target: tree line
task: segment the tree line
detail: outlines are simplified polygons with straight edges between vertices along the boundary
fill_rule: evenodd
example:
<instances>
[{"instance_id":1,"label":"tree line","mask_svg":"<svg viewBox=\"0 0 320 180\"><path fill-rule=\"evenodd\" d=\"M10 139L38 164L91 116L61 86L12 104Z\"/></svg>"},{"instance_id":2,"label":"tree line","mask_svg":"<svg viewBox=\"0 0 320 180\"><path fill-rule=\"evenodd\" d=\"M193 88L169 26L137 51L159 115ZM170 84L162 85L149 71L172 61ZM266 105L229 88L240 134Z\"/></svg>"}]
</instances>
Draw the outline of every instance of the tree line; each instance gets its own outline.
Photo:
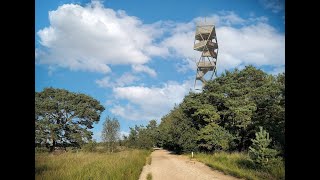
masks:
<instances>
[{"instance_id":1,"label":"tree line","mask_svg":"<svg viewBox=\"0 0 320 180\"><path fill-rule=\"evenodd\" d=\"M243 70L225 71L222 75L207 83L202 92L198 93L192 92L185 96L182 102L174 107L169 113L162 117L159 126L156 120L152 120L145 126L130 127L129 135L119 139L120 124L116 118L107 117L103 126L102 138L112 153L118 145L134 148L143 148L162 147L179 153L186 152L246 151L256 154L263 151L267 154L275 154L275 150L280 155L284 154L285 112L285 74L270 75L252 66L246 66ZM92 143L92 132L88 130L92 128L93 123L97 123L104 108L98 101L87 95L79 93L73 93L62 89L46 88L41 92L35 92L35 138L36 146L45 146L52 150L57 146L81 148L85 144Z\"/></svg>"},{"instance_id":2,"label":"tree line","mask_svg":"<svg viewBox=\"0 0 320 180\"><path fill-rule=\"evenodd\" d=\"M252 66L246 66L243 70L225 71L220 77L208 82L201 93L190 92L179 105L175 106L170 112L161 118L161 123L157 126L155 120L150 121L146 127L142 126L136 126L130 129L129 137L125 137L124 141L127 146L139 148L150 148L155 146L160 147L180 153L189 152L200 152L231 151L249 152L250 156L259 164L262 164L270 158L277 156L275 155L283 156L285 144L285 74L271 75L264 72Z\"/></svg>"},{"instance_id":3,"label":"tree line","mask_svg":"<svg viewBox=\"0 0 320 180\"><path fill-rule=\"evenodd\" d=\"M285 130L285 74L271 75L264 72L252 66L247 66L242 70L226 71L220 77L208 82L201 93L195 93L191 92L184 98L182 102L161 119L161 122L158 128L159 133L158 144L163 147L178 152L200 151L211 152L223 150L226 151L247 151L252 144L252 140L256 138L256 132L258 132L260 127L267 131L272 139L269 146L283 154L285 142L284 136Z\"/></svg>"}]
</instances>

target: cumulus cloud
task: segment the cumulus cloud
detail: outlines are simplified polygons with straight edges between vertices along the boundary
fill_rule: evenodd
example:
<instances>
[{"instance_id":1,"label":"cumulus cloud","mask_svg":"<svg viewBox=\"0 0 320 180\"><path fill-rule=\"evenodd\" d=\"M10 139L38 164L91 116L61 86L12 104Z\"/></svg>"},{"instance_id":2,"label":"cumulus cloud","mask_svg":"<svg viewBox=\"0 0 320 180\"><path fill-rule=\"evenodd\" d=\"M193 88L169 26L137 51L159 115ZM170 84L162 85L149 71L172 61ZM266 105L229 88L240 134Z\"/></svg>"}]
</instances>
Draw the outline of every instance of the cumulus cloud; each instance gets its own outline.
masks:
<instances>
[{"instance_id":1,"label":"cumulus cloud","mask_svg":"<svg viewBox=\"0 0 320 180\"><path fill-rule=\"evenodd\" d=\"M225 26L236 25L240 25L246 23L246 20L240 17L235 13L232 11L221 11L217 13L219 14L214 14L206 18L202 17L198 17L193 19L194 23L200 25L204 23L204 19L206 22L207 23L214 24L218 26Z\"/></svg>"},{"instance_id":2,"label":"cumulus cloud","mask_svg":"<svg viewBox=\"0 0 320 180\"><path fill-rule=\"evenodd\" d=\"M260 0L259 2L267 9L271 9L273 13L277 13L284 9L284 0Z\"/></svg>"},{"instance_id":3,"label":"cumulus cloud","mask_svg":"<svg viewBox=\"0 0 320 180\"><path fill-rule=\"evenodd\" d=\"M98 0L84 7L74 4L64 4L57 9L49 12L49 16L50 26L42 29L37 32L43 49L46 49L46 53L43 54L37 53L38 63L44 64L55 65L68 68L72 70L80 70L107 73L111 71L109 64L146 64L152 55L163 56L166 54L166 49L157 45L153 41L163 33L160 27L162 23L147 24L143 24L141 20L136 17L127 15L123 10L116 11L104 7Z\"/></svg>"},{"instance_id":4,"label":"cumulus cloud","mask_svg":"<svg viewBox=\"0 0 320 180\"><path fill-rule=\"evenodd\" d=\"M184 73L185 73L190 70L196 70L197 67L196 66L197 59L195 58L183 58L180 63L179 61L176 65L177 72Z\"/></svg>"},{"instance_id":5,"label":"cumulus cloud","mask_svg":"<svg viewBox=\"0 0 320 180\"><path fill-rule=\"evenodd\" d=\"M183 99L185 95L189 92L193 82L190 80L184 82L180 84L176 82L172 81L165 83L160 87L152 87L136 86L120 87L114 88L113 91L116 99L121 100L126 100L129 102L125 105L116 105L112 107L110 111L114 114L126 119L131 120L148 120L155 119L159 120L164 114L169 112L169 110L173 108L175 104L179 104Z\"/></svg>"},{"instance_id":6,"label":"cumulus cloud","mask_svg":"<svg viewBox=\"0 0 320 180\"><path fill-rule=\"evenodd\" d=\"M95 72L108 73L112 71L109 65L130 65L134 73L141 72L146 73L152 77L156 77L157 72L146 65L150 59L155 56L172 59L180 59L180 62L176 62L177 66L179 72L186 72L188 68L193 71L195 66L192 59L198 59L201 52L194 51L193 48L195 27L199 22L204 21L204 17L197 17L188 22L160 21L149 24L145 24L137 17L127 15L125 11L106 8L98 1L94 1L86 6L82 6L74 4L65 4L59 7L55 10L49 12L49 16L50 26L42 29L37 32L40 40L41 48L36 49L35 54L37 63L63 67L73 70L79 70ZM252 15L246 19L241 17L234 12L230 11L221 11L206 18L206 23L215 23L219 45L218 66L218 71L222 71L242 65L253 64L258 66L267 65L276 67L284 65L284 34L277 32L275 28L268 24L268 18L263 16L259 17Z\"/></svg>"},{"instance_id":7,"label":"cumulus cloud","mask_svg":"<svg viewBox=\"0 0 320 180\"><path fill-rule=\"evenodd\" d=\"M98 80L96 80L96 85L97 83L99 87L109 88L116 87L120 87L124 86L129 85L139 80L140 78L130 73L124 73L123 75L118 78L107 76L102 79Z\"/></svg>"},{"instance_id":8,"label":"cumulus cloud","mask_svg":"<svg viewBox=\"0 0 320 180\"><path fill-rule=\"evenodd\" d=\"M187 58L200 56L200 52L195 51L193 50L194 38L194 28L190 29L186 32L178 32L174 33L169 37L163 40L162 44L163 46L168 48L171 54L171 55L176 56L182 58ZM185 25L179 25L183 27ZM176 27L179 28L181 27Z\"/></svg>"},{"instance_id":9,"label":"cumulus cloud","mask_svg":"<svg viewBox=\"0 0 320 180\"><path fill-rule=\"evenodd\" d=\"M142 65L132 65L133 72L144 72L148 74L152 77L156 77L157 75L157 74L154 69L149 68L148 66Z\"/></svg>"},{"instance_id":10,"label":"cumulus cloud","mask_svg":"<svg viewBox=\"0 0 320 180\"><path fill-rule=\"evenodd\" d=\"M285 39L284 35L277 33L275 29L271 26L267 24L263 23L259 23L252 25L243 27L239 29L236 29L232 27L223 27L217 28L217 33L219 33L219 49L218 66L222 69L226 69L237 66L241 64L248 65L246 64L251 64L259 66L265 65L269 65L274 66L284 65L285 61Z\"/></svg>"}]
</instances>

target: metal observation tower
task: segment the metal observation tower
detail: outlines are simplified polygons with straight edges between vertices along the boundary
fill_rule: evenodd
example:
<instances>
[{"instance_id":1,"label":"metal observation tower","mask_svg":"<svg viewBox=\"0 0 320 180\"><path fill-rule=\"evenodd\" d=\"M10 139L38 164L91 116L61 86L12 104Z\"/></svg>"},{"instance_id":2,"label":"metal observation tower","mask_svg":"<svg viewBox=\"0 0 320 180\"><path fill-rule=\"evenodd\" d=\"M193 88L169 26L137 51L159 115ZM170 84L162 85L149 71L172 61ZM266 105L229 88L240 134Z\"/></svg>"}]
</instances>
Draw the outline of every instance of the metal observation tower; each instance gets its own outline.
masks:
<instances>
[{"instance_id":1,"label":"metal observation tower","mask_svg":"<svg viewBox=\"0 0 320 180\"><path fill-rule=\"evenodd\" d=\"M194 45L193 49L201 52L201 55L197 63L196 62L197 67L197 71L195 80L194 87L195 88L197 80L200 80L202 83L202 87L204 87L205 86L207 81L204 77L206 73L210 72L212 73L209 80L212 80L214 73L216 76L216 67L218 51L218 44L216 35L215 26L213 25L206 24L200 25L199 23L196 27L196 31L195 36Z\"/></svg>"}]
</instances>

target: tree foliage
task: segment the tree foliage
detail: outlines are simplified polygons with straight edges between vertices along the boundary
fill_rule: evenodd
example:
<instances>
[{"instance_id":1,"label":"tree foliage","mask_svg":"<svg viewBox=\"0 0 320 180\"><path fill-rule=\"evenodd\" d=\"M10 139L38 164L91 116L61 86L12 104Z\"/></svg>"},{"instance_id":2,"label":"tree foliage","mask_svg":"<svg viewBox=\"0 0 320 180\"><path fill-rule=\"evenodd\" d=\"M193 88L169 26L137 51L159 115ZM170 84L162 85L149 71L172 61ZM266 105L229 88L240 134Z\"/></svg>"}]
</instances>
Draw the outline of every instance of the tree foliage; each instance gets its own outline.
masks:
<instances>
[{"instance_id":1,"label":"tree foliage","mask_svg":"<svg viewBox=\"0 0 320 180\"><path fill-rule=\"evenodd\" d=\"M129 136L124 138L128 142L125 142L126 145L127 143L129 147L140 148L145 149L149 149L156 146L158 141L159 132L158 131L158 126L156 120L150 120L148 125L145 127L141 125L139 126L136 125L134 128L130 127L130 131Z\"/></svg>"},{"instance_id":2,"label":"tree foliage","mask_svg":"<svg viewBox=\"0 0 320 180\"><path fill-rule=\"evenodd\" d=\"M62 89L46 88L41 92L35 92L35 139L36 145L50 147L51 152L57 146L72 146L79 147L84 143L92 139L92 132L88 130L92 128L93 123L97 123L100 119L100 115L105 109L100 103L100 102L89 96L81 93L75 93Z\"/></svg>"},{"instance_id":3,"label":"tree foliage","mask_svg":"<svg viewBox=\"0 0 320 180\"><path fill-rule=\"evenodd\" d=\"M92 152L96 151L97 143L96 141L89 141L89 142L83 145L82 148L84 152Z\"/></svg>"},{"instance_id":4,"label":"tree foliage","mask_svg":"<svg viewBox=\"0 0 320 180\"><path fill-rule=\"evenodd\" d=\"M221 150L228 150L234 138L229 132L222 127L214 123L209 123L208 125L201 129L198 133L198 135L197 140L200 148L206 150L204 151Z\"/></svg>"},{"instance_id":5,"label":"tree foliage","mask_svg":"<svg viewBox=\"0 0 320 180\"><path fill-rule=\"evenodd\" d=\"M112 152L115 150L116 144L116 143L119 139L120 124L118 120L115 118L113 118L107 117L103 125L102 135L102 139L107 145L109 150Z\"/></svg>"},{"instance_id":6,"label":"tree foliage","mask_svg":"<svg viewBox=\"0 0 320 180\"><path fill-rule=\"evenodd\" d=\"M277 155L277 151L268 147L271 141L272 141L270 137L269 139L269 133L268 133L261 127L259 127L260 131L254 134L256 135L255 139L250 140L253 142L251 146L249 148L249 154L251 159L259 166L265 166Z\"/></svg>"},{"instance_id":7,"label":"tree foliage","mask_svg":"<svg viewBox=\"0 0 320 180\"><path fill-rule=\"evenodd\" d=\"M279 146L283 151L284 145L284 127L285 83L285 74L283 73L276 76L268 74L252 66L246 66L243 70L225 71L220 77L208 82L201 93L190 92L179 105L163 117L159 126L160 138L159 143L164 147L181 151L186 151L186 146L189 149L207 151L214 151L218 149L227 150L236 150L240 151L247 150L252 143L251 139L255 137L256 127L261 126L267 130L274 139L271 143L272 146Z\"/></svg>"},{"instance_id":8,"label":"tree foliage","mask_svg":"<svg viewBox=\"0 0 320 180\"><path fill-rule=\"evenodd\" d=\"M162 120L161 124L159 126L159 130L160 134L159 139L159 144L163 147L174 151L179 153L182 152L187 152L194 151L197 149L196 142L196 137L197 131L195 127L193 125L190 119L187 119L187 118L180 108L174 108L168 115L163 117Z\"/></svg>"}]
</instances>

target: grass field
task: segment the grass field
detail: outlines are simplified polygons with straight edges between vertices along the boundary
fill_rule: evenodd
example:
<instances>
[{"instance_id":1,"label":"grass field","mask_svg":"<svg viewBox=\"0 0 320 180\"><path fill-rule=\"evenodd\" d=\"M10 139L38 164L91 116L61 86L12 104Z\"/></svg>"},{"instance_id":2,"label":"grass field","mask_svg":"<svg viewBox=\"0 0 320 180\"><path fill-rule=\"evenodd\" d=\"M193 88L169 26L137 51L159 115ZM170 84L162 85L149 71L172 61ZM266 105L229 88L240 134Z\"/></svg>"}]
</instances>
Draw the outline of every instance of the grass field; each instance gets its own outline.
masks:
<instances>
[{"instance_id":1,"label":"grass field","mask_svg":"<svg viewBox=\"0 0 320 180\"><path fill-rule=\"evenodd\" d=\"M35 179L44 179L67 180L78 180L83 179L87 180L94 179L122 180L136 180L138 179L143 167L146 163L146 158L150 155L151 151L143 150L126 150L121 152L113 153L95 153L83 152L73 153L69 152L58 155L56 155L45 153L36 153L35 160Z\"/></svg>"},{"instance_id":2,"label":"grass field","mask_svg":"<svg viewBox=\"0 0 320 180\"><path fill-rule=\"evenodd\" d=\"M195 154L194 158L200 161L213 168L221 171L227 174L234 175L232 176L243 178L250 180L272 180L285 179L285 170L284 163L280 160L275 161L273 165L267 168L262 169L256 168L252 162L249 159L248 155L244 153L230 153L220 152L218 153L210 154L198 153L200 154Z\"/></svg>"}]
</instances>

